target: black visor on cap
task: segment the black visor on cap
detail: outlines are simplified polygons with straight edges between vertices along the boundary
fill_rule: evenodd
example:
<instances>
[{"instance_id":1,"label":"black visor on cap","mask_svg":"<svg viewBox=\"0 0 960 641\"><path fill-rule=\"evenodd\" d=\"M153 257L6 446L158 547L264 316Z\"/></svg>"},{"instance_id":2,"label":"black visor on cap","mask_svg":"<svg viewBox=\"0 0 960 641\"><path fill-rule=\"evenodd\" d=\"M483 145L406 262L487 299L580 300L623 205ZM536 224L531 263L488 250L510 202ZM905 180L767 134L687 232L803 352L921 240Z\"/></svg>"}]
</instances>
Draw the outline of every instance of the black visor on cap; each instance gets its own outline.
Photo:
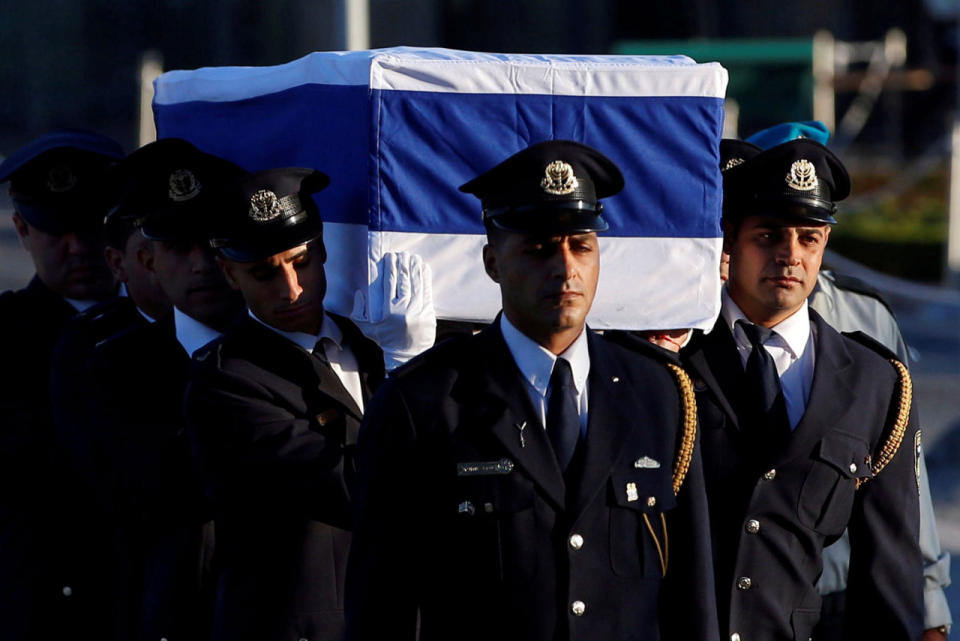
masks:
<instances>
[{"instance_id":1,"label":"black visor on cap","mask_svg":"<svg viewBox=\"0 0 960 641\"><path fill-rule=\"evenodd\" d=\"M584 211L575 209L550 207L514 210L509 210L495 216L486 217L487 224L501 230L528 234L560 235L607 231L610 227L601 215L602 205L598 211Z\"/></svg>"}]
</instances>

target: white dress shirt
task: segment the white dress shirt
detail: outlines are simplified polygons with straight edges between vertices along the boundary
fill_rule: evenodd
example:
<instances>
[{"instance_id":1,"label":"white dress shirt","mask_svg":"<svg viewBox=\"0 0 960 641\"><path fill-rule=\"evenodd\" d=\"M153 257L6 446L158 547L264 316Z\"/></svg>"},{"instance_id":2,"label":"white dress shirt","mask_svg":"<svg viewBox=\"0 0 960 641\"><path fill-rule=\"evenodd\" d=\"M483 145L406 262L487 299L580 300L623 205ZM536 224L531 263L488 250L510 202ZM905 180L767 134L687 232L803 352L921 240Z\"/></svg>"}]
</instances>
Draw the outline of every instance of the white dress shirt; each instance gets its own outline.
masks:
<instances>
[{"instance_id":1,"label":"white dress shirt","mask_svg":"<svg viewBox=\"0 0 960 641\"><path fill-rule=\"evenodd\" d=\"M815 343L814 326L810 321L807 302L805 301L796 312L773 327L774 334L763 346L774 360L780 380L791 429L795 428L804 414L812 385L815 362ZM729 295L725 286L722 291L722 302L721 315L733 335L744 368L752 348L751 343L737 321L742 319L746 322L750 322Z\"/></svg>"},{"instance_id":2,"label":"white dress shirt","mask_svg":"<svg viewBox=\"0 0 960 641\"><path fill-rule=\"evenodd\" d=\"M220 337L221 333L196 320L174 307L174 319L176 338L190 357L192 358L194 353L210 342Z\"/></svg>"},{"instance_id":3,"label":"white dress shirt","mask_svg":"<svg viewBox=\"0 0 960 641\"><path fill-rule=\"evenodd\" d=\"M500 328L508 348L524 379L526 390L540 418L542 427L546 427L546 411L550 395L549 384L556 356L518 330L510 323L505 314L501 314ZM570 364L577 396L576 400L580 418L581 436L585 438L588 419L588 388L587 384L590 366L587 333L584 329L574 342L559 357L565 358Z\"/></svg>"},{"instance_id":4,"label":"white dress shirt","mask_svg":"<svg viewBox=\"0 0 960 641\"><path fill-rule=\"evenodd\" d=\"M302 332L291 332L278 329L264 322L248 310L250 317L276 333L293 342L308 352L312 353L318 341L322 341L324 354L332 369L362 412L364 408L362 386L357 359L348 345L344 344L342 331L328 315L324 313L319 335L313 335Z\"/></svg>"}]
</instances>

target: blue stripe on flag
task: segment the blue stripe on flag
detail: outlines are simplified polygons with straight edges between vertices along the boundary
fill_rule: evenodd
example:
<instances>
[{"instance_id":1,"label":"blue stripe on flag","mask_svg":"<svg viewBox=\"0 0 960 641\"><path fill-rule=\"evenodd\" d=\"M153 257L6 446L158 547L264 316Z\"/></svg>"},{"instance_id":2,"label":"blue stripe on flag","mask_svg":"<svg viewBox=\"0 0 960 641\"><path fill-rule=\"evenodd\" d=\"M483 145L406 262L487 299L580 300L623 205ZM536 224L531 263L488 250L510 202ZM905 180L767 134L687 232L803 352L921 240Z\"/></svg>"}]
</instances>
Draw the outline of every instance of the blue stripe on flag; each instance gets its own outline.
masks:
<instances>
[{"instance_id":1,"label":"blue stripe on flag","mask_svg":"<svg viewBox=\"0 0 960 641\"><path fill-rule=\"evenodd\" d=\"M371 230L435 233L483 233L478 200L458 191L458 186L529 144L552 138L577 140L603 151L622 169L627 183L623 192L605 202L606 216L612 227L608 235L623 236L715 238L721 236L719 224L721 189L717 146L723 123L723 100L715 98L691 97L619 97L436 93L376 90L373 94L378 132L371 142L371 154L377 179L371 181Z\"/></svg>"},{"instance_id":2,"label":"blue stripe on flag","mask_svg":"<svg viewBox=\"0 0 960 641\"><path fill-rule=\"evenodd\" d=\"M154 104L157 129L160 137L180 137L188 140L203 150L233 161L250 171L289 166L301 166L320 170L331 176L331 186L314 197L326 222L367 224L367 138L370 127L369 89L365 86L307 84L279 92L237 101L219 102L196 101L171 104Z\"/></svg>"}]
</instances>

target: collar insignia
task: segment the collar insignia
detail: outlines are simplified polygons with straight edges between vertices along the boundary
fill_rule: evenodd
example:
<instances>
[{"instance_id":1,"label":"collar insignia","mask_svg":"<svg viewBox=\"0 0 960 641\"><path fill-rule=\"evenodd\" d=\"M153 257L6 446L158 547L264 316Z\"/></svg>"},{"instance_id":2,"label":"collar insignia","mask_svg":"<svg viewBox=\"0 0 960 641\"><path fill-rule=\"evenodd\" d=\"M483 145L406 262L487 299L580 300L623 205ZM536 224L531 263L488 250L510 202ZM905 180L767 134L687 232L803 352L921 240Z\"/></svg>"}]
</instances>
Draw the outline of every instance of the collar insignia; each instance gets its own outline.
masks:
<instances>
[{"instance_id":1,"label":"collar insignia","mask_svg":"<svg viewBox=\"0 0 960 641\"><path fill-rule=\"evenodd\" d=\"M75 187L77 183L77 178L70 166L66 165L57 165L50 169L47 176L46 185L50 192L55 193L63 193L69 191Z\"/></svg>"},{"instance_id":2,"label":"collar insignia","mask_svg":"<svg viewBox=\"0 0 960 641\"><path fill-rule=\"evenodd\" d=\"M633 466L638 469L657 469L661 467L661 464L657 461L648 456L643 456L634 462Z\"/></svg>"},{"instance_id":3,"label":"collar insignia","mask_svg":"<svg viewBox=\"0 0 960 641\"><path fill-rule=\"evenodd\" d=\"M636 483L632 482L628 482L626 485L626 497L628 502L633 502L639 500L639 497L637 488Z\"/></svg>"},{"instance_id":4,"label":"collar insignia","mask_svg":"<svg viewBox=\"0 0 960 641\"><path fill-rule=\"evenodd\" d=\"M801 159L793 162L785 179L786 184L792 188L801 191L810 191L816 189L818 185L818 180L814 165L806 159Z\"/></svg>"},{"instance_id":5,"label":"collar insignia","mask_svg":"<svg viewBox=\"0 0 960 641\"><path fill-rule=\"evenodd\" d=\"M540 185L545 192L552 195L564 195L572 193L576 190L579 185L578 181L574 174L573 169L568 163L560 160L556 160L547 165L545 172L545 176L541 181Z\"/></svg>"},{"instance_id":6,"label":"collar insignia","mask_svg":"<svg viewBox=\"0 0 960 641\"><path fill-rule=\"evenodd\" d=\"M200 193L202 186L193 173L187 169L178 169L171 173L168 182L168 195L171 200L175 202L182 202L187 201L195 197Z\"/></svg>"}]
</instances>

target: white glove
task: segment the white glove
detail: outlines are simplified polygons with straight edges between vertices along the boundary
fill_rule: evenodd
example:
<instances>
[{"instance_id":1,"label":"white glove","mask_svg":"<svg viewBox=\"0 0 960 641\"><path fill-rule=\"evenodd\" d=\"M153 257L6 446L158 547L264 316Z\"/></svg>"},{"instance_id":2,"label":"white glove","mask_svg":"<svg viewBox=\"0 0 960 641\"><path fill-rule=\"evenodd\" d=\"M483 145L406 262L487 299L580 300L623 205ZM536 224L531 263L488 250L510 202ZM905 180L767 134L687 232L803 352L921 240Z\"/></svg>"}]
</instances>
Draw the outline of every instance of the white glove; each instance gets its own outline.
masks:
<instances>
[{"instance_id":1,"label":"white glove","mask_svg":"<svg viewBox=\"0 0 960 641\"><path fill-rule=\"evenodd\" d=\"M432 294L432 271L419 255L401 252L396 253L385 253L378 265L379 272L366 290L356 290L354 298L354 305L350 317L363 333L383 349L385 369L389 371L434 345L436 333L436 322Z\"/></svg>"}]
</instances>

